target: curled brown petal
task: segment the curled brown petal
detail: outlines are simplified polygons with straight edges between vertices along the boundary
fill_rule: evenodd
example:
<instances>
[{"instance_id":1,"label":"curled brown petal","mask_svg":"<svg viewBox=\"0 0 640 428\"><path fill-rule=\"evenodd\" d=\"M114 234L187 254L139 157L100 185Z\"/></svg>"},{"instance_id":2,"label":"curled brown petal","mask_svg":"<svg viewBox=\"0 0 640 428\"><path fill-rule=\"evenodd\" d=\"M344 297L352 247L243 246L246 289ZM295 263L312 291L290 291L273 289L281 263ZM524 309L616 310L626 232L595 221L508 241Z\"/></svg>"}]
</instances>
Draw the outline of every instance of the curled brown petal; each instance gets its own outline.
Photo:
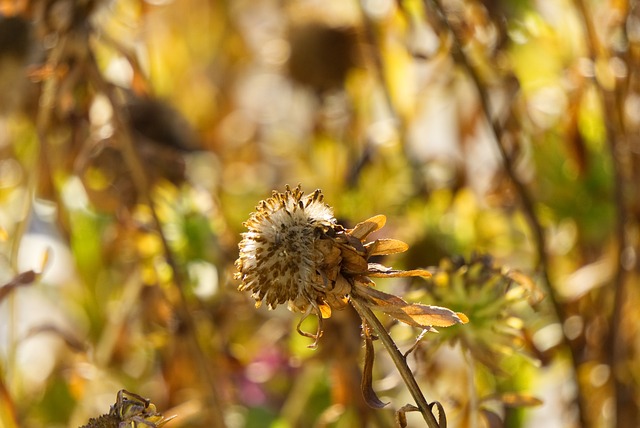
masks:
<instances>
[{"instance_id":1,"label":"curled brown petal","mask_svg":"<svg viewBox=\"0 0 640 428\"><path fill-rule=\"evenodd\" d=\"M402 241L394 239L378 239L365 245L365 247L367 250L367 257L379 255L385 255L404 252L408 250L409 246Z\"/></svg>"},{"instance_id":2,"label":"curled brown petal","mask_svg":"<svg viewBox=\"0 0 640 428\"><path fill-rule=\"evenodd\" d=\"M348 234L362 241L371 233L382 228L386 222L386 217L383 215L377 215L357 224L354 228L347 231Z\"/></svg>"}]
</instances>

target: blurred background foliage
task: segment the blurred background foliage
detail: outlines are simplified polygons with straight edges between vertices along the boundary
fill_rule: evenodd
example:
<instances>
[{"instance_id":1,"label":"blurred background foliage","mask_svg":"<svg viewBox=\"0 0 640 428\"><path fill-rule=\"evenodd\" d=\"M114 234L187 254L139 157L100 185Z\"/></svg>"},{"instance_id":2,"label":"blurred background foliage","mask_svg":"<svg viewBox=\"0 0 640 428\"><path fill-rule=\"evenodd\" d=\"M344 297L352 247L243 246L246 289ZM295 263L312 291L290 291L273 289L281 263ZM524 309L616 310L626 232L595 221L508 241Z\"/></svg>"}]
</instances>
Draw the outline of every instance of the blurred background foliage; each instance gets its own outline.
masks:
<instances>
[{"instance_id":1,"label":"blurred background foliage","mask_svg":"<svg viewBox=\"0 0 640 428\"><path fill-rule=\"evenodd\" d=\"M358 316L348 310L334 313L316 350L306 349L310 341L294 332L300 315L281 310L254 309L251 297L237 291L232 271L243 224L259 200L287 184L301 184L308 193L320 187L342 223L348 226L376 214L386 214L389 225L376 236L406 240L411 249L387 262L397 268L429 267L433 279L380 281L378 286L413 301L446 306L466 314L471 322L416 339L420 331L383 319L408 359L427 398L441 402L453 427L637 427L640 423L638 248L640 244L640 8L634 0L363 0L359 1L193 0L1 0L0 7L0 285L0 389L1 427L77 427L109 409L121 387L150 398L165 415L178 415L171 427L393 427L395 410L412 401L388 357L379 353L374 370L374 389L389 406L382 410L368 409L360 393L362 350ZM409 427L422 422L408 413Z\"/></svg>"}]
</instances>

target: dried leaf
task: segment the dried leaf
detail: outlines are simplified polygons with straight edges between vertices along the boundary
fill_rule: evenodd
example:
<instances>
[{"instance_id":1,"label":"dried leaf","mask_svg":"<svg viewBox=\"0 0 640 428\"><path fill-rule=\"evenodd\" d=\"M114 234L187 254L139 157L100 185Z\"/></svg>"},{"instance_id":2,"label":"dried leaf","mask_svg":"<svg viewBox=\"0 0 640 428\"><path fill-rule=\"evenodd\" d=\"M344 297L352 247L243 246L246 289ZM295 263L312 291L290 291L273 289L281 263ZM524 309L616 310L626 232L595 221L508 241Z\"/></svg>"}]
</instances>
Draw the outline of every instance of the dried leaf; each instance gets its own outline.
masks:
<instances>
[{"instance_id":1,"label":"dried leaf","mask_svg":"<svg viewBox=\"0 0 640 428\"><path fill-rule=\"evenodd\" d=\"M385 278L398 277L431 277L432 274L428 271L423 269L403 270L398 270L391 268L375 263L369 263L367 275L371 277Z\"/></svg>"},{"instance_id":2,"label":"dried leaf","mask_svg":"<svg viewBox=\"0 0 640 428\"><path fill-rule=\"evenodd\" d=\"M399 409L396 413L396 423L398 427L402 428L406 428L407 424L406 413L409 412L416 412L414 411L420 412L419 408L415 406L410 404L406 404Z\"/></svg>"},{"instance_id":3,"label":"dried leaf","mask_svg":"<svg viewBox=\"0 0 640 428\"><path fill-rule=\"evenodd\" d=\"M348 234L362 241L371 233L382 228L386 222L386 217L383 215L377 215L357 224L354 228L347 231Z\"/></svg>"},{"instance_id":4,"label":"dried leaf","mask_svg":"<svg viewBox=\"0 0 640 428\"><path fill-rule=\"evenodd\" d=\"M365 357L361 387L361 388L366 404L375 409L379 409L384 407L388 404L381 401L373 389L372 382L373 376L372 372L374 361L374 349L372 337L365 333L364 337L365 339Z\"/></svg>"},{"instance_id":5,"label":"dried leaf","mask_svg":"<svg viewBox=\"0 0 640 428\"><path fill-rule=\"evenodd\" d=\"M439 327L445 327L457 324L463 324L468 322L468 318L463 314L459 314L447 308L420 304L410 304L398 297L373 288L361 285L357 283L355 284L357 295L364 298L368 301L368 305L373 309L379 310L396 319L410 325L425 329L431 329L432 326Z\"/></svg>"},{"instance_id":6,"label":"dried leaf","mask_svg":"<svg viewBox=\"0 0 640 428\"><path fill-rule=\"evenodd\" d=\"M409 246L402 241L393 239L378 239L365 245L367 252L368 257L379 255L385 255L404 252L408 250Z\"/></svg>"}]
</instances>

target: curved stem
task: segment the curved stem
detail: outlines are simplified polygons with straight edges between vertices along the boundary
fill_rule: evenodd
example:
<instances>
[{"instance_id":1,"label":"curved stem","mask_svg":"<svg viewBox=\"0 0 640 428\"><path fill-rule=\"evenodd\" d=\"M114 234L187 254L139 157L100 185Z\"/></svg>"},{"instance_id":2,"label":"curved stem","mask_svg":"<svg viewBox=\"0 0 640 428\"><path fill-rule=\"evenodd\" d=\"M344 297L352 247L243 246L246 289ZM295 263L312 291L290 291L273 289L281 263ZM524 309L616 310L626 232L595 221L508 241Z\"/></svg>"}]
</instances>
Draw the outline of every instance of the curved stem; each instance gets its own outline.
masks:
<instances>
[{"instance_id":1,"label":"curved stem","mask_svg":"<svg viewBox=\"0 0 640 428\"><path fill-rule=\"evenodd\" d=\"M407 364L406 360L387 331L379 320L367 305L352 296L350 300L351 303L363 320L367 322L382 342L397 368L403 380L408 388L429 428L441 428L430 409L430 406L419 387L411 370Z\"/></svg>"}]
</instances>

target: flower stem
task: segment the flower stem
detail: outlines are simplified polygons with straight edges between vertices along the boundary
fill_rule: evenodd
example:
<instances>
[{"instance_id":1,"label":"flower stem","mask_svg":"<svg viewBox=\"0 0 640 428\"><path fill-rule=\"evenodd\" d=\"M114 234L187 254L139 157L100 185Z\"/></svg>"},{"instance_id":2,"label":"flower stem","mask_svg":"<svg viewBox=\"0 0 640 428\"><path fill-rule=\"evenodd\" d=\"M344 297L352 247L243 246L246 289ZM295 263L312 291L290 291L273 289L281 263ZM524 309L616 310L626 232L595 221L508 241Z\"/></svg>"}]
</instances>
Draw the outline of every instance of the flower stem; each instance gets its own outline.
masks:
<instances>
[{"instance_id":1,"label":"flower stem","mask_svg":"<svg viewBox=\"0 0 640 428\"><path fill-rule=\"evenodd\" d=\"M351 303L363 320L369 324L375 333L380 339L391 357L405 383L408 388L429 428L440 428L439 424L431 411L430 406L419 387L411 370L407 364L406 359L399 350L390 335L379 320L367 305L352 296Z\"/></svg>"}]
</instances>

